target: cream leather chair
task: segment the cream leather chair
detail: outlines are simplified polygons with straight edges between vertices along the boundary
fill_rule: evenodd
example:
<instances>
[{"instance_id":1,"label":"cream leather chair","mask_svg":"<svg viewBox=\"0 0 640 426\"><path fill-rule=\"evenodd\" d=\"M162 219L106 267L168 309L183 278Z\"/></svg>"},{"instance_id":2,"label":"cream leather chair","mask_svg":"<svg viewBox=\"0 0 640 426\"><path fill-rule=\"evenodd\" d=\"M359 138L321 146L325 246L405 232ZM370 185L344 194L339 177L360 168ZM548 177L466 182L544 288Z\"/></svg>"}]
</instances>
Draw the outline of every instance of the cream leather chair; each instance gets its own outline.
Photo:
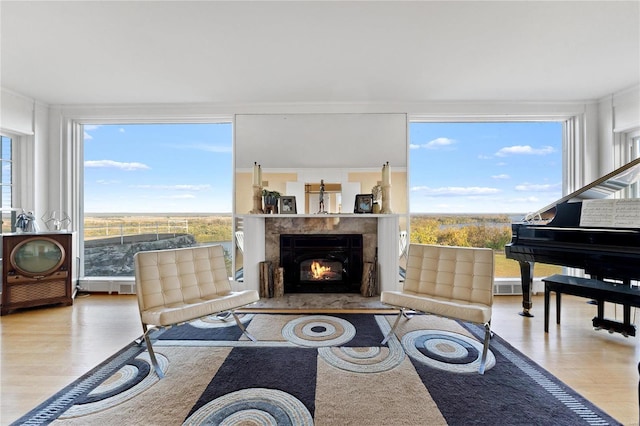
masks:
<instances>
[{"instance_id":1,"label":"cream leather chair","mask_svg":"<svg viewBox=\"0 0 640 426\"><path fill-rule=\"evenodd\" d=\"M149 334L153 329L164 328L194 320L205 316L222 313L231 313L237 324L246 336L255 341L240 321L234 310L259 300L258 291L252 290L232 291L224 259L224 252L221 245L206 246L139 252L134 256L136 289L138 302L145 342L154 368L158 376L162 378L163 374L157 362Z\"/></svg>"},{"instance_id":2,"label":"cream leather chair","mask_svg":"<svg viewBox=\"0 0 640 426\"><path fill-rule=\"evenodd\" d=\"M484 344L479 373L484 374L491 332L490 328L493 300L494 268L494 254L493 249L414 244L409 244L406 277L401 291L382 291L380 301L401 309L390 331L381 343L385 344L395 331L403 315L407 309L475 323L483 324L485 329Z\"/></svg>"}]
</instances>

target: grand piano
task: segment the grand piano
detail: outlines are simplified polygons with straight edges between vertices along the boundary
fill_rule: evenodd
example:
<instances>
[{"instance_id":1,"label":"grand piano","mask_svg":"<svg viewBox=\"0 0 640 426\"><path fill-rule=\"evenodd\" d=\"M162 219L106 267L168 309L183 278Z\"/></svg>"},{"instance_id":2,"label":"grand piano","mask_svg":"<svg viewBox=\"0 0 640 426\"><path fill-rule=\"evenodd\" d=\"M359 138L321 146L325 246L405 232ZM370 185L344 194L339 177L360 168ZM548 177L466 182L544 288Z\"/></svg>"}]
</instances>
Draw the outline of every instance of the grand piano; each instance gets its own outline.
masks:
<instances>
[{"instance_id":1,"label":"grand piano","mask_svg":"<svg viewBox=\"0 0 640 426\"><path fill-rule=\"evenodd\" d=\"M522 316L533 316L530 312L532 305L532 281L535 262L557 265L582 269L591 278L624 285L630 285L631 280L640 280L640 211L636 199L629 202L616 220L609 221L611 213L611 203L590 200L609 200L614 203L620 198L612 196L640 180L640 159L636 159L578 190L539 210L524 217L522 221L512 224L512 240L505 248L506 258L517 260L520 264L523 301Z\"/></svg>"}]
</instances>

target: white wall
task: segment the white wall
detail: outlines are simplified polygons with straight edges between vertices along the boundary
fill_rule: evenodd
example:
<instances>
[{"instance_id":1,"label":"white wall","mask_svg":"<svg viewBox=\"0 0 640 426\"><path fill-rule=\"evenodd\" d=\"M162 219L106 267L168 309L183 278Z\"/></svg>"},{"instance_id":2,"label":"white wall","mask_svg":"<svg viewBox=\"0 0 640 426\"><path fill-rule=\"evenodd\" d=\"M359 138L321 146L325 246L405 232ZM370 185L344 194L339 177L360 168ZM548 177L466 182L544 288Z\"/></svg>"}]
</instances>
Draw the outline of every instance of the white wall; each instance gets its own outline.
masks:
<instances>
[{"instance_id":1,"label":"white wall","mask_svg":"<svg viewBox=\"0 0 640 426\"><path fill-rule=\"evenodd\" d=\"M599 167L599 175L604 175L629 161L628 154L624 145L624 133L640 129L640 87L635 87L628 90L621 91L598 101L598 141L600 162Z\"/></svg>"},{"instance_id":2,"label":"white wall","mask_svg":"<svg viewBox=\"0 0 640 426\"><path fill-rule=\"evenodd\" d=\"M23 135L31 135L34 131L33 122L34 100L29 98L4 89L0 89L0 130Z\"/></svg>"}]
</instances>

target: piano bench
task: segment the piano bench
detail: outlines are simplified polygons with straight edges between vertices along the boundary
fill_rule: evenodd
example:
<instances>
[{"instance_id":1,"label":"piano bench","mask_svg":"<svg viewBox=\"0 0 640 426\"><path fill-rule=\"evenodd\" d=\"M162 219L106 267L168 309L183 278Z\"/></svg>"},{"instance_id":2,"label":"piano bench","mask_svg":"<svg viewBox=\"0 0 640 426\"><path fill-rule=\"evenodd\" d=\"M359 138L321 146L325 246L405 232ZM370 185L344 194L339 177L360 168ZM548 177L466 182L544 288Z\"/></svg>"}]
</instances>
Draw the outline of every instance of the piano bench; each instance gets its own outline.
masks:
<instances>
[{"instance_id":1,"label":"piano bench","mask_svg":"<svg viewBox=\"0 0 640 426\"><path fill-rule=\"evenodd\" d=\"M594 279L561 275L557 274L543 279L545 286L545 308L544 331L548 333L549 319L549 306L550 292L556 292L556 324L560 324L561 308L561 293L588 298L597 301L597 316L593 318L593 326L597 329L605 329L611 332L619 332L626 337L636 335L635 326L630 323L630 307L640 307L640 288L624 284L618 284ZM604 318L604 302L609 302L623 305L623 322L612 321Z\"/></svg>"}]
</instances>

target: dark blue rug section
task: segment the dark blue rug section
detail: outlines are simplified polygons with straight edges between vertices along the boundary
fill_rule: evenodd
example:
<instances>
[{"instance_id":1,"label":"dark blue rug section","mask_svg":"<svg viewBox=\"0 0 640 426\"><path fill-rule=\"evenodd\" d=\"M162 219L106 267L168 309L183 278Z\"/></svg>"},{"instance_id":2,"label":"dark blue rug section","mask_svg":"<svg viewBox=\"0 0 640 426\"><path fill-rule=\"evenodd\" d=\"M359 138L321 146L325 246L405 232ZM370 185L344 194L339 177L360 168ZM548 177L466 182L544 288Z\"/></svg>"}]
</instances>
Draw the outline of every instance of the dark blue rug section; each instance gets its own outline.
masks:
<instances>
[{"instance_id":1,"label":"dark blue rug section","mask_svg":"<svg viewBox=\"0 0 640 426\"><path fill-rule=\"evenodd\" d=\"M317 349L313 348L235 347L230 353L189 414L190 415L209 402L232 392L244 389L257 388L264 388L281 390L295 397L302 402L313 416L315 409L315 394L317 371Z\"/></svg>"},{"instance_id":2,"label":"dark blue rug section","mask_svg":"<svg viewBox=\"0 0 640 426\"><path fill-rule=\"evenodd\" d=\"M535 363L524 356L495 334L491 340L490 347L496 358L496 365L482 375L475 373L462 374L436 369L411 359L418 374L447 421L451 425L495 424L516 425L538 425L571 426L579 424L610 425L621 425L617 421L595 406ZM483 329L470 325L462 324L480 339L484 332ZM473 397L460 398L461 394Z\"/></svg>"},{"instance_id":3,"label":"dark blue rug section","mask_svg":"<svg viewBox=\"0 0 640 426\"><path fill-rule=\"evenodd\" d=\"M183 340L206 341L237 341L241 337L243 333L232 318L228 327L201 328L188 324L184 324L172 327L164 331L159 335L158 340ZM248 322L243 325L248 326Z\"/></svg>"},{"instance_id":4,"label":"dark blue rug section","mask_svg":"<svg viewBox=\"0 0 640 426\"><path fill-rule=\"evenodd\" d=\"M356 329L356 334L352 340L340 345L344 347L375 347L379 346L384 337L375 319L375 316L370 314L330 314L330 316L341 318L351 323Z\"/></svg>"}]
</instances>

